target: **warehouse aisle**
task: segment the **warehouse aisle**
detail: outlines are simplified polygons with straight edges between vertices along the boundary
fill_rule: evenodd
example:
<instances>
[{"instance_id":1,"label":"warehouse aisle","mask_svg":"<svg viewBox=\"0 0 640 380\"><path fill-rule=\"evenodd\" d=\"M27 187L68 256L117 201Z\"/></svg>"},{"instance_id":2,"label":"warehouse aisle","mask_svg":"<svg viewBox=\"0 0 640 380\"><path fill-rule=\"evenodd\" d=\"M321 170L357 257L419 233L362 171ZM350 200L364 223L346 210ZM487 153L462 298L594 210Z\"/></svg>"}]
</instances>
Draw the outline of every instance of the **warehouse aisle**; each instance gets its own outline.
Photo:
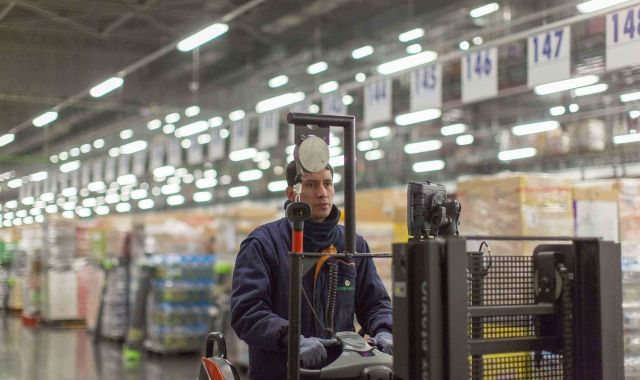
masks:
<instances>
[{"instance_id":1,"label":"warehouse aisle","mask_svg":"<svg viewBox=\"0 0 640 380\"><path fill-rule=\"evenodd\" d=\"M163 357L159 356L144 357L137 369L127 369L123 367L121 359L121 345L115 342L103 341L96 345L92 344L91 338L84 329L75 330L46 328L32 329L23 327L20 317L0 315L0 380L32 380L40 379L63 380L119 380L123 379L160 380L195 379L197 374L199 355L195 354Z\"/></svg>"}]
</instances>

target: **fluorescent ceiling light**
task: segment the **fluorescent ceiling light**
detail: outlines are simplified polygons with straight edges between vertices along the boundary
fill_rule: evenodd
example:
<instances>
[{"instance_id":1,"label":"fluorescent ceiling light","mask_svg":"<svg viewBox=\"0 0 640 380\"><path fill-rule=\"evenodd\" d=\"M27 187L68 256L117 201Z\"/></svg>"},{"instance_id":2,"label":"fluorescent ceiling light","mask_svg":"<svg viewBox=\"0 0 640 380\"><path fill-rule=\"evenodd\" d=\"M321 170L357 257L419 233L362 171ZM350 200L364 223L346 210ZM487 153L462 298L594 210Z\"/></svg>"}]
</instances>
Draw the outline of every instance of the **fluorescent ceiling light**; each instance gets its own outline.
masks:
<instances>
[{"instance_id":1,"label":"fluorescent ceiling light","mask_svg":"<svg viewBox=\"0 0 640 380\"><path fill-rule=\"evenodd\" d=\"M142 151L146 149L148 145L146 141L142 140L138 140L133 142L123 145L119 148L119 152L122 154L133 154Z\"/></svg>"},{"instance_id":2,"label":"fluorescent ceiling light","mask_svg":"<svg viewBox=\"0 0 640 380\"><path fill-rule=\"evenodd\" d=\"M174 195L167 197L167 204L172 205L170 206L175 206L183 204L185 201L185 199L183 195L177 194L175 195Z\"/></svg>"},{"instance_id":3,"label":"fluorescent ceiling light","mask_svg":"<svg viewBox=\"0 0 640 380\"><path fill-rule=\"evenodd\" d=\"M144 199L138 202L138 207L141 209L150 209L154 207L154 201L151 199Z\"/></svg>"},{"instance_id":4,"label":"fluorescent ceiling light","mask_svg":"<svg viewBox=\"0 0 640 380\"><path fill-rule=\"evenodd\" d=\"M546 121L527 124L519 125L512 127L511 130L512 134L516 136L520 136L551 131L559 128L560 124L554 120L549 120L551 121Z\"/></svg>"},{"instance_id":5,"label":"fluorescent ceiling light","mask_svg":"<svg viewBox=\"0 0 640 380\"><path fill-rule=\"evenodd\" d=\"M78 192L78 189L74 187L69 187L67 188L66 188L61 191L61 195L68 198L76 196Z\"/></svg>"},{"instance_id":6,"label":"fluorescent ceiling light","mask_svg":"<svg viewBox=\"0 0 640 380\"><path fill-rule=\"evenodd\" d=\"M68 162L61 165L60 166L60 171L64 173L70 172L79 169L81 165L80 161L76 160L74 161Z\"/></svg>"},{"instance_id":7,"label":"fluorescent ceiling light","mask_svg":"<svg viewBox=\"0 0 640 380\"><path fill-rule=\"evenodd\" d=\"M76 205L76 202L69 201L62 203L62 209L67 211L71 211L75 209Z\"/></svg>"},{"instance_id":8,"label":"fluorescent ceiling light","mask_svg":"<svg viewBox=\"0 0 640 380\"><path fill-rule=\"evenodd\" d=\"M620 100L623 102L628 102L633 101L640 100L640 91L638 92L628 93L620 95ZM4 145L0 143L0 147L2 145Z\"/></svg>"},{"instance_id":9,"label":"fluorescent ceiling light","mask_svg":"<svg viewBox=\"0 0 640 380\"><path fill-rule=\"evenodd\" d=\"M384 156L384 151L378 149L376 150L367 151L365 154L365 159L369 161L372 161L382 159Z\"/></svg>"},{"instance_id":10,"label":"fluorescent ceiling light","mask_svg":"<svg viewBox=\"0 0 640 380\"><path fill-rule=\"evenodd\" d=\"M15 134L5 134L1 136L0 137L0 147L3 146L4 146L12 142L15 138Z\"/></svg>"},{"instance_id":11,"label":"fluorescent ceiling light","mask_svg":"<svg viewBox=\"0 0 640 380\"><path fill-rule=\"evenodd\" d=\"M59 160L58 156L54 154L50 156L50 162L55 164L55 162L56 164Z\"/></svg>"},{"instance_id":12,"label":"fluorescent ceiling light","mask_svg":"<svg viewBox=\"0 0 640 380\"><path fill-rule=\"evenodd\" d=\"M41 200L45 202L53 202L55 198L55 194L52 192L46 192L48 193L43 193L40 197Z\"/></svg>"},{"instance_id":13,"label":"fluorescent ceiling light","mask_svg":"<svg viewBox=\"0 0 640 380\"><path fill-rule=\"evenodd\" d=\"M439 150L442 146L442 142L438 140L429 140L420 142L405 144L404 149L405 153L409 154L413 154L431 151Z\"/></svg>"},{"instance_id":14,"label":"fluorescent ceiling light","mask_svg":"<svg viewBox=\"0 0 640 380\"><path fill-rule=\"evenodd\" d=\"M215 23L184 39L177 44L177 49L183 52L187 52L192 50L214 39L227 32L229 28L228 25L221 23Z\"/></svg>"},{"instance_id":15,"label":"fluorescent ceiling light","mask_svg":"<svg viewBox=\"0 0 640 380\"><path fill-rule=\"evenodd\" d=\"M581 96L585 96L600 93L607 91L608 87L607 83L603 83L599 84L577 88L573 91L575 96L579 97Z\"/></svg>"},{"instance_id":16,"label":"fluorescent ceiling light","mask_svg":"<svg viewBox=\"0 0 640 380\"><path fill-rule=\"evenodd\" d=\"M35 198L32 196L28 196L24 198L21 201L22 204L28 206L33 205L35 201Z\"/></svg>"},{"instance_id":17,"label":"fluorescent ceiling light","mask_svg":"<svg viewBox=\"0 0 640 380\"><path fill-rule=\"evenodd\" d=\"M58 118L58 112L50 111L49 111L37 117L32 120L32 124L36 127L42 127L54 121Z\"/></svg>"},{"instance_id":18,"label":"fluorescent ceiling light","mask_svg":"<svg viewBox=\"0 0 640 380\"><path fill-rule=\"evenodd\" d=\"M37 208L33 208L29 210L29 214L33 216L41 215L42 213L41 209Z\"/></svg>"},{"instance_id":19,"label":"fluorescent ceiling light","mask_svg":"<svg viewBox=\"0 0 640 380\"><path fill-rule=\"evenodd\" d=\"M96 207L94 211L99 215L105 215L109 214L110 210L108 206L104 205Z\"/></svg>"},{"instance_id":20,"label":"fluorescent ceiling light","mask_svg":"<svg viewBox=\"0 0 640 380\"><path fill-rule=\"evenodd\" d=\"M405 50L407 54L416 54L421 52L422 50L422 46L419 44L413 44L408 46L407 46Z\"/></svg>"},{"instance_id":21,"label":"fluorescent ceiling light","mask_svg":"<svg viewBox=\"0 0 640 380\"><path fill-rule=\"evenodd\" d=\"M25 224L32 224L33 222L33 218L30 216L23 218L24 225Z\"/></svg>"},{"instance_id":22,"label":"fluorescent ceiling light","mask_svg":"<svg viewBox=\"0 0 640 380\"><path fill-rule=\"evenodd\" d=\"M322 94L331 92L336 90L340 87L337 81L329 81L319 85L318 90Z\"/></svg>"},{"instance_id":23,"label":"fluorescent ceiling light","mask_svg":"<svg viewBox=\"0 0 640 380\"><path fill-rule=\"evenodd\" d=\"M82 202L83 207L90 208L88 207L93 207L97 206L97 202L96 198L85 198Z\"/></svg>"},{"instance_id":24,"label":"fluorescent ceiling light","mask_svg":"<svg viewBox=\"0 0 640 380\"><path fill-rule=\"evenodd\" d=\"M336 156L330 157L329 162L330 165L335 168L338 167L344 166L344 155L339 155L341 156Z\"/></svg>"},{"instance_id":25,"label":"fluorescent ceiling light","mask_svg":"<svg viewBox=\"0 0 640 380\"><path fill-rule=\"evenodd\" d=\"M390 127L386 126L382 126L380 127L372 128L369 132L370 139L371 138L375 138L373 139L382 138L391 135L391 131Z\"/></svg>"},{"instance_id":26,"label":"fluorescent ceiling light","mask_svg":"<svg viewBox=\"0 0 640 380\"><path fill-rule=\"evenodd\" d=\"M443 160L432 160L430 161L426 161L414 163L412 166L412 170L417 173L426 172L437 171L442 169L446 166Z\"/></svg>"},{"instance_id":27,"label":"fluorescent ceiling light","mask_svg":"<svg viewBox=\"0 0 640 380\"><path fill-rule=\"evenodd\" d=\"M156 119L149 121L147 124L147 128L152 131L157 129L161 127L162 125L162 124L161 120L157 119Z\"/></svg>"},{"instance_id":28,"label":"fluorescent ceiling light","mask_svg":"<svg viewBox=\"0 0 640 380\"><path fill-rule=\"evenodd\" d=\"M554 106L549 109L549 114L552 116L560 116L564 114L565 114L566 110L564 106Z\"/></svg>"},{"instance_id":29,"label":"fluorescent ceiling light","mask_svg":"<svg viewBox=\"0 0 640 380\"><path fill-rule=\"evenodd\" d=\"M325 61L321 61L312 64L308 66L306 70L308 74L313 75L320 73L327 70L328 69L328 65Z\"/></svg>"},{"instance_id":30,"label":"fluorescent ceiling light","mask_svg":"<svg viewBox=\"0 0 640 380\"><path fill-rule=\"evenodd\" d=\"M192 117L197 116L200 112L201 111L199 106L195 105L194 105L185 109L185 113L184 111L185 116L190 117Z\"/></svg>"},{"instance_id":31,"label":"fluorescent ceiling light","mask_svg":"<svg viewBox=\"0 0 640 380\"><path fill-rule=\"evenodd\" d=\"M329 153L330 157L334 157L339 155L342 154L342 148L338 146L334 146L329 148Z\"/></svg>"},{"instance_id":32,"label":"fluorescent ceiling light","mask_svg":"<svg viewBox=\"0 0 640 380\"><path fill-rule=\"evenodd\" d=\"M263 172L260 170L256 169L252 169L252 170L243 171L238 174L238 178L241 182L245 182L257 180L263 177Z\"/></svg>"},{"instance_id":33,"label":"fluorescent ceiling light","mask_svg":"<svg viewBox=\"0 0 640 380\"><path fill-rule=\"evenodd\" d=\"M159 167L153 170L153 175L156 177L167 177L173 175L175 172L175 167L173 166L167 165L169 166L165 166Z\"/></svg>"},{"instance_id":34,"label":"fluorescent ceiling light","mask_svg":"<svg viewBox=\"0 0 640 380\"><path fill-rule=\"evenodd\" d=\"M217 179L215 178L209 177L205 177L199 179L195 181L195 186L199 189L203 189L215 187L217 184Z\"/></svg>"},{"instance_id":35,"label":"fluorescent ceiling light","mask_svg":"<svg viewBox=\"0 0 640 380\"><path fill-rule=\"evenodd\" d=\"M573 103L568 106L570 112L573 113L577 112L580 108L578 104Z\"/></svg>"},{"instance_id":36,"label":"fluorescent ceiling light","mask_svg":"<svg viewBox=\"0 0 640 380\"><path fill-rule=\"evenodd\" d=\"M87 208L81 208L76 211L79 217L87 217L91 216L91 210Z\"/></svg>"},{"instance_id":37,"label":"fluorescent ceiling light","mask_svg":"<svg viewBox=\"0 0 640 380\"><path fill-rule=\"evenodd\" d=\"M22 220L20 219L14 219L13 221L13 225L18 226L22 225ZM64 217L64 214L63 215Z\"/></svg>"},{"instance_id":38,"label":"fluorescent ceiling light","mask_svg":"<svg viewBox=\"0 0 640 380\"><path fill-rule=\"evenodd\" d=\"M461 123L441 127L441 133L443 136L447 136L460 134L465 132L467 127L466 125Z\"/></svg>"},{"instance_id":39,"label":"fluorescent ceiling light","mask_svg":"<svg viewBox=\"0 0 640 380\"><path fill-rule=\"evenodd\" d=\"M407 42L421 37L424 36L424 29L420 28L416 28L402 33L398 36L399 41L403 42Z\"/></svg>"},{"instance_id":40,"label":"fluorescent ceiling light","mask_svg":"<svg viewBox=\"0 0 640 380\"><path fill-rule=\"evenodd\" d=\"M42 171L40 172L34 173L30 175L30 181L35 182L46 180L48 177L48 172L44 171Z\"/></svg>"},{"instance_id":41,"label":"fluorescent ceiling light","mask_svg":"<svg viewBox=\"0 0 640 380\"><path fill-rule=\"evenodd\" d=\"M19 218L23 218L27 216L27 211L25 210L19 210L16 212L16 216Z\"/></svg>"},{"instance_id":42,"label":"fluorescent ceiling light","mask_svg":"<svg viewBox=\"0 0 640 380\"><path fill-rule=\"evenodd\" d=\"M229 137L230 133L228 129L221 129L219 132L219 134L220 138L225 139Z\"/></svg>"},{"instance_id":43,"label":"fluorescent ceiling light","mask_svg":"<svg viewBox=\"0 0 640 380\"><path fill-rule=\"evenodd\" d=\"M176 129L174 124L165 124L162 129L162 132L168 135L169 134L171 134L175 132L175 128Z\"/></svg>"},{"instance_id":44,"label":"fluorescent ceiling light","mask_svg":"<svg viewBox=\"0 0 640 380\"><path fill-rule=\"evenodd\" d=\"M234 110L236 111L232 111L229 115L229 119L232 121L237 121L243 119L245 116L245 112L242 110Z\"/></svg>"},{"instance_id":45,"label":"fluorescent ceiling light","mask_svg":"<svg viewBox=\"0 0 640 380\"><path fill-rule=\"evenodd\" d=\"M106 190L106 185L101 181L94 181L96 182L92 182L87 185L87 189L93 192L101 192L105 190Z\"/></svg>"},{"instance_id":46,"label":"fluorescent ceiling light","mask_svg":"<svg viewBox=\"0 0 640 380\"><path fill-rule=\"evenodd\" d=\"M91 145L89 144L82 144L80 147L81 154L82 153L87 153L91 151Z\"/></svg>"},{"instance_id":47,"label":"fluorescent ceiling light","mask_svg":"<svg viewBox=\"0 0 640 380\"><path fill-rule=\"evenodd\" d=\"M464 145L469 145L473 143L474 139L473 135L467 134L466 135L462 135L457 137L456 140L456 144L459 145L463 146Z\"/></svg>"},{"instance_id":48,"label":"fluorescent ceiling light","mask_svg":"<svg viewBox=\"0 0 640 380\"><path fill-rule=\"evenodd\" d=\"M109 204L112 204L117 203L120 201L120 197L118 194L114 193L110 194L107 194L105 197L105 202Z\"/></svg>"},{"instance_id":49,"label":"fluorescent ceiling light","mask_svg":"<svg viewBox=\"0 0 640 380\"><path fill-rule=\"evenodd\" d=\"M475 45L479 45L483 43L484 41L482 37L480 36L477 36L473 37L472 41L474 44Z\"/></svg>"},{"instance_id":50,"label":"fluorescent ceiling light","mask_svg":"<svg viewBox=\"0 0 640 380\"><path fill-rule=\"evenodd\" d=\"M629 117L632 119L636 119L640 117L640 110L631 110L633 111L629 111Z\"/></svg>"},{"instance_id":51,"label":"fluorescent ceiling light","mask_svg":"<svg viewBox=\"0 0 640 380\"><path fill-rule=\"evenodd\" d=\"M500 8L499 4L494 2L495 3L491 3L472 9L469 13L469 15L473 18L477 18L482 17L491 13L496 12Z\"/></svg>"},{"instance_id":52,"label":"fluorescent ceiling light","mask_svg":"<svg viewBox=\"0 0 640 380\"><path fill-rule=\"evenodd\" d=\"M116 204L115 208L117 212L123 213L125 212L129 212L131 209L131 205L127 202L123 202Z\"/></svg>"},{"instance_id":53,"label":"fluorescent ceiling light","mask_svg":"<svg viewBox=\"0 0 640 380\"><path fill-rule=\"evenodd\" d=\"M381 64L377 67L377 71L381 74L391 74L425 64L433 61L437 59L438 55L435 51L425 51L424 52L407 56L402 58L391 61Z\"/></svg>"},{"instance_id":54,"label":"fluorescent ceiling light","mask_svg":"<svg viewBox=\"0 0 640 380\"><path fill-rule=\"evenodd\" d=\"M640 133L632 133L634 134L630 134L614 136L613 141L615 145L620 144L636 142L640 142Z\"/></svg>"},{"instance_id":55,"label":"fluorescent ceiling light","mask_svg":"<svg viewBox=\"0 0 640 380\"><path fill-rule=\"evenodd\" d=\"M373 54L374 50L374 49L371 45L367 45L353 50L351 54L352 58L357 60Z\"/></svg>"},{"instance_id":56,"label":"fluorescent ceiling light","mask_svg":"<svg viewBox=\"0 0 640 380\"><path fill-rule=\"evenodd\" d=\"M104 147L105 146L105 142L104 139L96 139L93 143L93 147L97 149L100 149Z\"/></svg>"},{"instance_id":57,"label":"fluorescent ceiling light","mask_svg":"<svg viewBox=\"0 0 640 380\"><path fill-rule=\"evenodd\" d=\"M355 82L361 83L365 81L367 77L365 73L359 72L354 77L354 79L357 81Z\"/></svg>"},{"instance_id":58,"label":"fluorescent ceiling light","mask_svg":"<svg viewBox=\"0 0 640 380\"><path fill-rule=\"evenodd\" d=\"M289 80L287 75L280 75L269 79L268 83L269 87L274 88L275 88L283 86L288 83Z\"/></svg>"},{"instance_id":59,"label":"fluorescent ceiling light","mask_svg":"<svg viewBox=\"0 0 640 380\"><path fill-rule=\"evenodd\" d=\"M130 129L124 129L126 130L122 130L119 135L120 135L120 138L124 140L131 138L133 135L133 131Z\"/></svg>"},{"instance_id":60,"label":"fluorescent ceiling light","mask_svg":"<svg viewBox=\"0 0 640 380\"><path fill-rule=\"evenodd\" d=\"M175 184L167 184L162 186L161 189L161 193L165 195L180 193L181 189L180 185L173 183Z\"/></svg>"},{"instance_id":61,"label":"fluorescent ceiling light","mask_svg":"<svg viewBox=\"0 0 640 380\"><path fill-rule=\"evenodd\" d=\"M6 185L10 188L17 188L22 186L23 184L23 180L19 178L11 180Z\"/></svg>"},{"instance_id":62,"label":"fluorescent ceiling light","mask_svg":"<svg viewBox=\"0 0 640 380\"><path fill-rule=\"evenodd\" d=\"M305 99L305 94L302 92L297 92L293 93L288 93L267 99L261 101L257 103L255 108L256 112L261 113L266 112L290 105L301 101ZM233 120L233 119L231 113L229 118Z\"/></svg>"},{"instance_id":63,"label":"fluorescent ceiling light","mask_svg":"<svg viewBox=\"0 0 640 380\"><path fill-rule=\"evenodd\" d=\"M148 195L148 194L147 190L143 189L136 189L132 191L131 191L130 195L132 199L137 200L146 198Z\"/></svg>"},{"instance_id":64,"label":"fluorescent ceiling light","mask_svg":"<svg viewBox=\"0 0 640 380\"><path fill-rule=\"evenodd\" d=\"M577 10L582 13L590 13L616 5L624 3L630 0L592 0L581 3L576 6Z\"/></svg>"},{"instance_id":65,"label":"fluorescent ceiling light","mask_svg":"<svg viewBox=\"0 0 640 380\"><path fill-rule=\"evenodd\" d=\"M233 198L240 197L242 197L248 195L250 191L249 187L245 186L236 186L238 187L233 187L228 190L228 195Z\"/></svg>"},{"instance_id":66,"label":"fluorescent ceiling light","mask_svg":"<svg viewBox=\"0 0 640 380\"><path fill-rule=\"evenodd\" d=\"M438 118L443 114L440 109L433 108L415 112L398 115L394 120L396 124L403 126L431 120Z\"/></svg>"},{"instance_id":67,"label":"fluorescent ceiling light","mask_svg":"<svg viewBox=\"0 0 640 380\"><path fill-rule=\"evenodd\" d=\"M295 150L296 145L294 144L290 144L292 145L288 145L285 149L285 153L288 155L293 155L293 154Z\"/></svg>"},{"instance_id":68,"label":"fluorescent ceiling light","mask_svg":"<svg viewBox=\"0 0 640 380\"><path fill-rule=\"evenodd\" d=\"M206 202L210 201L213 197L212 193L207 191L203 191L201 192L197 192L193 194L193 200L196 202Z\"/></svg>"},{"instance_id":69,"label":"fluorescent ceiling light","mask_svg":"<svg viewBox=\"0 0 640 380\"><path fill-rule=\"evenodd\" d=\"M350 105L352 104L354 100L353 96L347 94L342 97L342 103L346 106Z\"/></svg>"},{"instance_id":70,"label":"fluorescent ceiling light","mask_svg":"<svg viewBox=\"0 0 640 380\"><path fill-rule=\"evenodd\" d=\"M534 92L538 95L545 95L562 91L570 90L581 87L592 85L599 81L599 77L595 75L588 75L586 76L578 77L560 81L543 84L538 86L534 87Z\"/></svg>"},{"instance_id":71,"label":"fluorescent ceiling light","mask_svg":"<svg viewBox=\"0 0 640 380\"><path fill-rule=\"evenodd\" d=\"M119 77L112 77L97 85L90 89L90 95L95 98L101 97L102 96L122 86L124 82L124 79Z\"/></svg>"},{"instance_id":72,"label":"fluorescent ceiling light","mask_svg":"<svg viewBox=\"0 0 640 380\"><path fill-rule=\"evenodd\" d=\"M466 51L467 50L470 48L470 44L469 42L465 40L466 41L461 41L458 46L459 46L460 50Z\"/></svg>"},{"instance_id":73,"label":"fluorescent ceiling light","mask_svg":"<svg viewBox=\"0 0 640 380\"><path fill-rule=\"evenodd\" d=\"M10 200L5 203L5 207L12 209L13 209L17 208L18 204L19 203L15 200Z\"/></svg>"},{"instance_id":74,"label":"fluorescent ceiling light","mask_svg":"<svg viewBox=\"0 0 640 380\"><path fill-rule=\"evenodd\" d=\"M372 150L378 148L379 144L379 142L375 140L365 140L358 142L357 147L358 151L367 151Z\"/></svg>"},{"instance_id":75,"label":"fluorescent ceiling light","mask_svg":"<svg viewBox=\"0 0 640 380\"><path fill-rule=\"evenodd\" d=\"M175 136L179 138L186 137L206 131L209 127L209 124L205 121L198 121L193 123L183 126L179 128L175 131Z\"/></svg>"},{"instance_id":76,"label":"fluorescent ceiling light","mask_svg":"<svg viewBox=\"0 0 640 380\"><path fill-rule=\"evenodd\" d=\"M320 109L320 107L316 104L310 104L308 108L309 113L319 113Z\"/></svg>"},{"instance_id":77,"label":"fluorescent ceiling light","mask_svg":"<svg viewBox=\"0 0 640 380\"><path fill-rule=\"evenodd\" d=\"M71 157L76 157L80 155L80 149L76 147L70 149L69 154Z\"/></svg>"},{"instance_id":78,"label":"fluorescent ceiling light","mask_svg":"<svg viewBox=\"0 0 640 380\"><path fill-rule=\"evenodd\" d=\"M277 181L274 181L269 183L267 187L269 192L277 192L285 190L288 186L288 184L286 180L281 180Z\"/></svg>"},{"instance_id":79,"label":"fluorescent ceiling light","mask_svg":"<svg viewBox=\"0 0 640 380\"><path fill-rule=\"evenodd\" d=\"M126 186L135 185L137 182L137 177L133 174L128 174L120 176L117 179L117 183L121 186Z\"/></svg>"},{"instance_id":80,"label":"fluorescent ceiling light","mask_svg":"<svg viewBox=\"0 0 640 380\"><path fill-rule=\"evenodd\" d=\"M223 123L223 118L219 116L217 116L210 118L208 121L209 125L211 128L215 128L221 126Z\"/></svg>"},{"instance_id":81,"label":"fluorescent ceiling light","mask_svg":"<svg viewBox=\"0 0 640 380\"><path fill-rule=\"evenodd\" d=\"M519 149L509 150L498 152L498 159L502 161L508 161L513 160L533 157L537 154L537 150L534 148L523 148Z\"/></svg>"},{"instance_id":82,"label":"fluorescent ceiling light","mask_svg":"<svg viewBox=\"0 0 640 380\"><path fill-rule=\"evenodd\" d=\"M170 124L178 122L180 119L180 114L176 112L172 113L171 113L165 116L165 122Z\"/></svg>"},{"instance_id":83,"label":"fluorescent ceiling light","mask_svg":"<svg viewBox=\"0 0 640 380\"><path fill-rule=\"evenodd\" d=\"M229 159L232 161L240 161L254 158L257 154L257 150L254 148L247 148L235 151L229 153Z\"/></svg>"}]
</instances>

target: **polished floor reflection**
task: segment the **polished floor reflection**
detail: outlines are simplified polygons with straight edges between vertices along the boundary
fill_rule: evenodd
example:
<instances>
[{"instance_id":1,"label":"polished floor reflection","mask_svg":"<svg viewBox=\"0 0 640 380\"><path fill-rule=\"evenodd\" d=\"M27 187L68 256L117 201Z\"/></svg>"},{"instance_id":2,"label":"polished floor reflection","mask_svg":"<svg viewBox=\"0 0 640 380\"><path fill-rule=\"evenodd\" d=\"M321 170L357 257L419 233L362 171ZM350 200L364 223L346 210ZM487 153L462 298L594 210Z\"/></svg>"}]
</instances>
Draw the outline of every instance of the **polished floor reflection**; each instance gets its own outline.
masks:
<instances>
[{"instance_id":1,"label":"polished floor reflection","mask_svg":"<svg viewBox=\"0 0 640 380\"><path fill-rule=\"evenodd\" d=\"M145 354L137 368L124 368L121 356L121 344L104 340L95 345L85 330L78 330L43 328L28 328L23 326L19 317L2 315L0 310L0 380L123 380L159 380L196 379L199 361L199 354L162 356Z\"/></svg>"}]
</instances>

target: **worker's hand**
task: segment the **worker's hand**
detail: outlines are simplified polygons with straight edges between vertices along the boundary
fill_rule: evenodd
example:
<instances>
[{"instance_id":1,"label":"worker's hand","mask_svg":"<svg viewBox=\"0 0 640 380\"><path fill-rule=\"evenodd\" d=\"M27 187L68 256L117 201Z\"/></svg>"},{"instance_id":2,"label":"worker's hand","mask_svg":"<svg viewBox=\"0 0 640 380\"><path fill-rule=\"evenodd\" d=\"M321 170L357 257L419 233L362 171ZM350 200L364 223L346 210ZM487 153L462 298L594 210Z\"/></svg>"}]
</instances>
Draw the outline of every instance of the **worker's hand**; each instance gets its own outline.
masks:
<instances>
[{"instance_id":1,"label":"worker's hand","mask_svg":"<svg viewBox=\"0 0 640 380\"><path fill-rule=\"evenodd\" d=\"M376 346L383 352L392 355L393 353L393 338L392 334L386 331L379 331L375 336L375 337L370 340L370 344Z\"/></svg>"},{"instance_id":2,"label":"worker's hand","mask_svg":"<svg viewBox=\"0 0 640 380\"><path fill-rule=\"evenodd\" d=\"M327 353L325 348L320 339L316 337L311 337L307 338L301 335L300 342L300 359L303 367L307 368L311 368L318 367L325 361L327 357Z\"/></svg>"}]
</instances>

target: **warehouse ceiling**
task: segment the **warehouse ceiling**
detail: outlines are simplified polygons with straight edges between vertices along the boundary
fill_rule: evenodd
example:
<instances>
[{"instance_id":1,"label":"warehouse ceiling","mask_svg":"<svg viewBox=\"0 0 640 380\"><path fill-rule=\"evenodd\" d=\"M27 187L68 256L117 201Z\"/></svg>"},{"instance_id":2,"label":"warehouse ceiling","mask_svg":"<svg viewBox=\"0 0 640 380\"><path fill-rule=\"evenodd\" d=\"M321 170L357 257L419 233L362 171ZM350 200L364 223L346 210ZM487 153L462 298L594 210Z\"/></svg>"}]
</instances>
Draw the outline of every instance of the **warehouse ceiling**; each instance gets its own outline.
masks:
<instances>
[{"instance_id":1,"label":"warehouse ceiling","mask_svg":"<svg viewBox=\"0 0 640 380\"><path fill-rule=\"evenodd\" d=\"M132 127L136 136L150 141L156 133L145 128L148 121L198 104L202 119L217 115L225 117L236 108L252 112L257 102L284 92L267 86L268 79L284 73L290 78L285 91L303 91L309 102L319 102L318 85L333 79L356 98L348 112L362 118L362 85L353 80L358 71L374 78L379 64L404 55L408 44L417 42L425 49L436 51L445 62L442 123L461 121L469 123L478 139L474 167L452 161L448 168L465 168L470 172L490 172L502 169L499 163L489 163L481 170L476 166L484 158L495 160L500 128L507 129L515 123L548 116L549 107L577 101L572 95L537 96L526 86L526 34L549 24L578 17L577 0L500 1L500 10L482 18L470 17L469 11L488 2L475 0L427 0L423 1L363 0L50 0L0 0L0 119L0 134L15 133L15 141L0 148L0 174L10 172L7 178L24 176L37 170L56 168L49 157L99 138L107 139L107 147L120 145L119 131ZM640 83L639 69L631 68L604 74L604 16L572 23L572 76L599 72L613 95L580 99L580 117L605 117L630 110L613 99L621 92ZM471 46L500 41L500 93L495 99L463 105L460 100L460 41L473 41ZM227 33L191 52L180 52L175 47L177 42L216 21L230 25ZM89 89L107 78L126 73L124 87L96 100L87 94ZM408 76L394 75L394 112L408 110ZM403 139L386 147L401 152L403 141L428 137L433 129L398 129L396 133ZM370 186L403 182L402 176L390 182L383 169L360 181ZM57 120L44 128L35 128L31 120L51 109L60 113ZM398 42L398 34L417 27L425 28L425 36L408 43ZM351 50L366 45L375 46L375 54L359 60L351 59ZM329 63L329 70L316 76L305 73L306 66L321 60ZM106 151L93 151L86 158L106 156ZM570 122L579 116L568 113L559 120ZM516 163L514 169L527 168Z\"/></svg>"}]
</instances>

